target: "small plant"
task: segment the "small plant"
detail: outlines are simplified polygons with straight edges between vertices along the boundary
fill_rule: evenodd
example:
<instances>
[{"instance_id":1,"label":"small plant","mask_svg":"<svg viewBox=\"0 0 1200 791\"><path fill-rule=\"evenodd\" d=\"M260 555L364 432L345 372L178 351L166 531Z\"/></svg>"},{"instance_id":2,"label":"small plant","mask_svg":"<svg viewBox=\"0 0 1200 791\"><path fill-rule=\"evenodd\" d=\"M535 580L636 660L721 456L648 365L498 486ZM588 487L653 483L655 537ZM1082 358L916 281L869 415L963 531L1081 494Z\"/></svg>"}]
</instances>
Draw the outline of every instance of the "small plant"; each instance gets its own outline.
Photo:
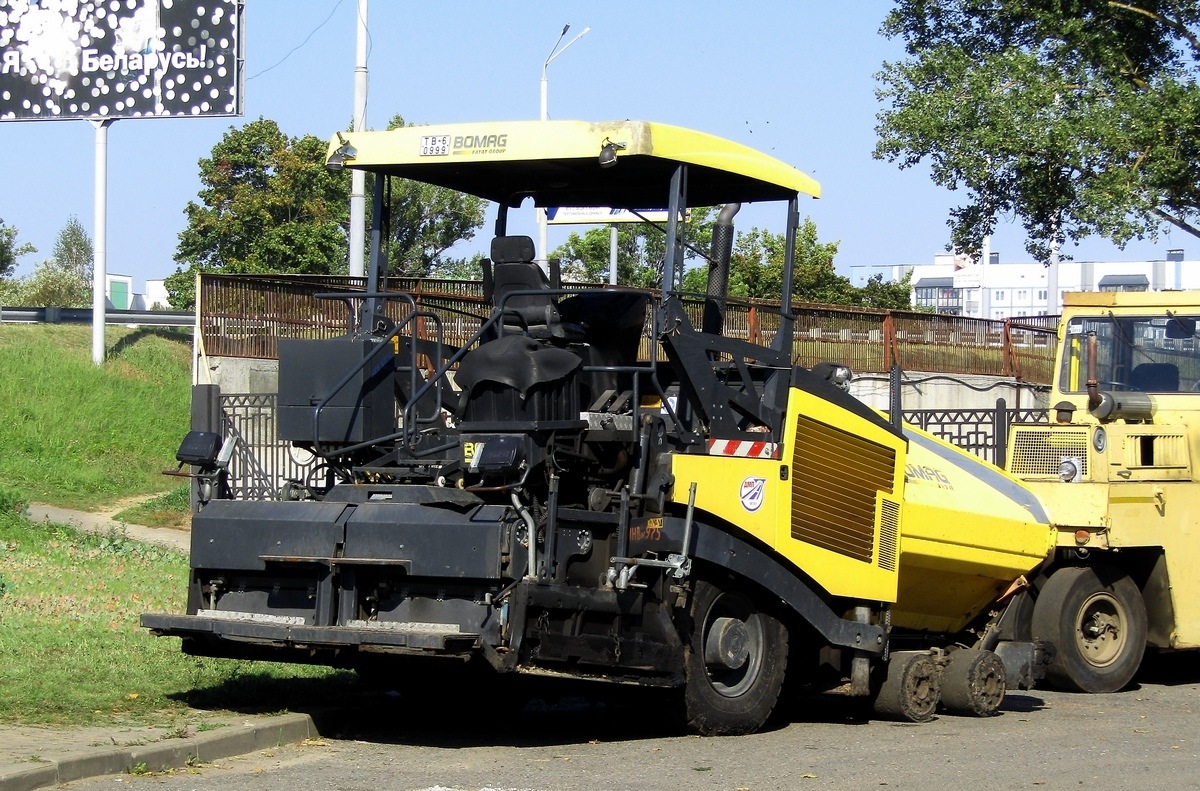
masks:
<instances>
[{"instance_id":1,"label":"small plant","mask_svg":"<svg viewBox=\"0 0 1200 791\"><path fill-rule=\"evenodd\" d=\"M227 726L227 723L222 723L204 722L197 725L196 730L197 733L202 733L218 729Z\"/></svg>"},{"instance_id":2,"label":"small plant","mask_svg":"<svg viewBox=\"0 0 1200 791\"><path fill-rule=\"evenodd\" d=\"M146 776L152 773L145 762L138 762L130 768L129 773L134 776Z\"/></svg>"}]
</instances>

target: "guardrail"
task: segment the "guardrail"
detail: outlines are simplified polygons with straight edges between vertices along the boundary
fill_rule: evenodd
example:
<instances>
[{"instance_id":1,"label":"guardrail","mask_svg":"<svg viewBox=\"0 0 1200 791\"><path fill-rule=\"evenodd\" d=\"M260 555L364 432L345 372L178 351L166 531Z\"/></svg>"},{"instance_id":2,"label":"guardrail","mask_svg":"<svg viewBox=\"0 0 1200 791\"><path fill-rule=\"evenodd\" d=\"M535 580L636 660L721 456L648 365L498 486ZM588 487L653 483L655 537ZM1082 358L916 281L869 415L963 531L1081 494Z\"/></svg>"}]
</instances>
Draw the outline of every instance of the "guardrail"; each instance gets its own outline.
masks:
<instances>
[{"instance_id":1,"label":"guardrail","mask_svg":"<svg viewBox=\"0 0 1200 791\"><path fill-rule=\"evenodd\" d=\"M0 307L0 323L76 323L91 324L93 320L93 312L92 308L30 307ZM105 324L122 325L131 324L135 325L169 327L193 327L195 322L195 312L183 311L145 311L108 309L105 314Z\"/></svg>"}]
</instances>

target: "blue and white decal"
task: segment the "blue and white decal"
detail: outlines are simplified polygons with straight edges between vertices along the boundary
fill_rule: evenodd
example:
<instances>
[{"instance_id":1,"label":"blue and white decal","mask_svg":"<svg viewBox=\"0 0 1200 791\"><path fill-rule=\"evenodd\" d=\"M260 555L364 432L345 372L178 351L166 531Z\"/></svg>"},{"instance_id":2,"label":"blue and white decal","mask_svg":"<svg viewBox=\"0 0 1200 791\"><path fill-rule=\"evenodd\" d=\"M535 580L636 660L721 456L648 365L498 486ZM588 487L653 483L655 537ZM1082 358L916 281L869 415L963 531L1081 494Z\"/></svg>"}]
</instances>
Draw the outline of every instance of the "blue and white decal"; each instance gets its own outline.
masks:
<instances>
[{"instance_id":1,"label":"blue and white decal","mask_svg":"<svg viewBox=\"0 0 1200 791\"><path fill-rule=\"evenodd\" d=\"M750 476L744 479L741 484L739 498L742 505L745 510L752 513L760 509L764 500L766 478Z\"/></svg>"}]
</instances>

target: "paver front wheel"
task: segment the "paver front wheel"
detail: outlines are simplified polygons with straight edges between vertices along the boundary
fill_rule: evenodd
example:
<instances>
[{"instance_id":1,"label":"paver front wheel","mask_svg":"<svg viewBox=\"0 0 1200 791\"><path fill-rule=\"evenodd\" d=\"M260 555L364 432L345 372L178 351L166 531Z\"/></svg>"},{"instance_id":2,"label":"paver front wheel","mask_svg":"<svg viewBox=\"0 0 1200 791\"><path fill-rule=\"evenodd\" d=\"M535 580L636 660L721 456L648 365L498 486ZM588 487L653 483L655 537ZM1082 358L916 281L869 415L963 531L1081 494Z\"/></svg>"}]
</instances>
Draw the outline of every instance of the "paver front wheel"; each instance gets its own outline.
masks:
<instances>
[{"instance_id":1,"label":"paver front wheel","mask_svg":"<svg viewBox=\"0 0 1200 791\"><path fill-rule=\"evenodd\" d=\"M720 586L700 579L696 584L691 603L691 634L685 664L685 705L687 726L691 731L707 735L731 735L752 732L764 724L777 703L786 673L788 646L787 629L779 619L760 608L749 593L730 585Z\"/></svg>"},{"instance_id":2,"label":"paver front wheel","mask_svg":"<svg viewBox=\"0 0 1200 791\"><path fill-rule=\"evenodd\" d=\"M1147 616L1144 602L1137 586L1127 575L1090 567L1061 568L1054 573L1040 591L1033 611L1032 630L1034 638L1051 641L1057 652L1047 671L1047 678L1056 686L1069 690L1094 693L1113 692L1126 686L1139 668L1145 649L1147 634Z\"/></svg>"}]
</instances>

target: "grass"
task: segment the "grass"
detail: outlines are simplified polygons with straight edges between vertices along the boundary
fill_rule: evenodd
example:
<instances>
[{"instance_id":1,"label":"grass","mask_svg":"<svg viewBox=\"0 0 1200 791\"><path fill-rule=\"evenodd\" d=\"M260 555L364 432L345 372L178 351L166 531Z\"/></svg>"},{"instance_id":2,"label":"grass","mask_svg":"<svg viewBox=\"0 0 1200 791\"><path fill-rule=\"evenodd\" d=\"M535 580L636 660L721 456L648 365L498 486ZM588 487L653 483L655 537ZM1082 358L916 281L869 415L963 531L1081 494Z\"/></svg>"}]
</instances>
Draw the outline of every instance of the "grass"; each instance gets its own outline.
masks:
<instances>
[{"instance_id":1,"label":"grass","mask_svg":"<svg viewBox=\"0 0 1200 791\"><path fill-rule=\"evenodd\" d=\"M91 362L91 326L82 325L5 325L0 326L0 403L3 407L0 423L0 482L16 489L29 500L92 511L129 495L161 492L175 485L160 472L174 466L174 454L190 423L190 333L179 330L110 328L106 331L107 362L101 367Z\"/></svg>"},{"instance_id":2,"label":"grass","mask_svg":"<svg viewBox=\"0 0 1200 791\"><path fill-rule=\"evenodd\" d=\"M33 524L17 514L24 504L15 489L0 488L0 722L23 724L68 725L123 723L167 726L186 716L191 709L273 712L341 702L358 688L352 674L325 668L199 658L182 655L177 638L154 638L138 625L142 611L184 612L189 561L183 554L126 539L119 535L92 536L54 525Z\"/></svg>"},{"instance_id":3,"label":"grass","mask_svg":"<svg viewBox=\"0 0 1200 791\"><path fill-rule=\"evenodd\" d=\"M190 516L189 486L185 484L163 494L132 507L120 511L113 516L114 522L141 525L151 527L167 527L181 529L189 526Z\"/></svg>"}]
</instances>

